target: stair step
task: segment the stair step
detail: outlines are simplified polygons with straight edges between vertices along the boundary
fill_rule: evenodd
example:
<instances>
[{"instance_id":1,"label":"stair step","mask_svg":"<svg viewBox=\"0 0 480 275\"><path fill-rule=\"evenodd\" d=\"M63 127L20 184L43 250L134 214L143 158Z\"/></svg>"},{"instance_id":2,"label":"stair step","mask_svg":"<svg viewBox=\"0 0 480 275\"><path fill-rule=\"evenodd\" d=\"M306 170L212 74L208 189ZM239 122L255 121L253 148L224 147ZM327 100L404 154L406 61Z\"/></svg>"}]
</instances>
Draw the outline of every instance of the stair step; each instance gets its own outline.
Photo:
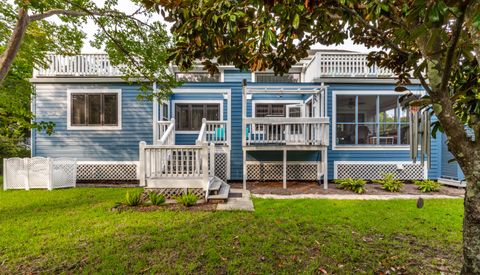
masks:
<instances>
[{"instance_id":1,"label":"stair step","mask_svg":"<svg viewBox=\"0 0 480 275\"><path fill-rule=\"evenodd\" d=\"M211 195L207 198L210 200L227 200L229 195L230 189L230 185L227 184L223 182L222 181L220 189L217 195Z\"/></svg>"},{"instance_id":2,"label":"stair step","mask_svg":"<svg viewBox=\"0 0 480 275\"><path fill-rule=\"evenodd\" d=\"M220 189L223 182L222 180L217 177L213 177L210 181L209 185L209 189L211 192L218 193L218 192Z\"/></svg>"}]
</instances>

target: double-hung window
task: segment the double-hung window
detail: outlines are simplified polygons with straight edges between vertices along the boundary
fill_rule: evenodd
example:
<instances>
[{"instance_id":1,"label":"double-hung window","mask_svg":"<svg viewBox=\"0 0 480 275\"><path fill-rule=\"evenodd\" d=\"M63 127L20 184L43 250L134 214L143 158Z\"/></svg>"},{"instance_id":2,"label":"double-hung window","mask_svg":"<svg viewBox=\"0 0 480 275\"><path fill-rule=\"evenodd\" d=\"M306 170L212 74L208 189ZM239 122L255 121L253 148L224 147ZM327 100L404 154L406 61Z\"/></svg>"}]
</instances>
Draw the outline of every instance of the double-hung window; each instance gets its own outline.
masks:
<instances>
[{"instance_id":1,"label":"double-hung window","mask_svg":"<svg viewBox=\"0 0 480 275\"><path fill-rule=\"evenodd\" d=\"M69 102L69 108L68 127L71 129L88 129L92 128L107 129L121 129L120 108L120 92L116 90L112 92L106 92L102 91L94 92L70 91L68 96Z\"/></svg>"},{"instance_id":2,"label":"double-hung window","mask_svg":"<svg viewBox=\"0 0 480 275\"><path fill-rule=\"evenodd\" d=\"M206 118L207 120L216 121L220 120L220 104L192 104L176 103L175 106L175 116L176 130L183 131L199 131L201 127L203 118Z\"/></svg>"},{"instance_id":3,"label":"double-hung window","mask_svg":"<svg viewBox=\"0 0 480 275\"><path fill-rule=\"evenodd\" d=\"M409 127L407 113L400 107L398 95L365 95L343 94L336 94L336 125L335 134L336 138L335 142L337 146L345 145L376 146L389 146L408 145Z\"/></svg>"}]
</instances>

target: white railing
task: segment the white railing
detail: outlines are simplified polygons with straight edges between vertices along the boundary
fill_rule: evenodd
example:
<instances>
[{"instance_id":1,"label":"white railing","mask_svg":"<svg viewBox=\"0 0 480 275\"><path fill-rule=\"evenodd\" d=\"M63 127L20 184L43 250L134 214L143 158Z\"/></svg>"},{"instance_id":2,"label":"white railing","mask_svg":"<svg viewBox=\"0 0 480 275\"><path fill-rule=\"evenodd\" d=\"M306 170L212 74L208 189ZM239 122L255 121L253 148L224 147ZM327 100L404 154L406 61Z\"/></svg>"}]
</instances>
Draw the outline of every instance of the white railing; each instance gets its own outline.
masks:
<instances>
[{"instance_id":1,"label":"white railing","mask_svg":"<svg viewBox=\"0 0 480 275\"><path fill-rule=\"evenodd\" d=\"M393 76L393 72L389 69L381 68L375 65L368 67L367 54L357 53L318 52L312 60L305 72L305 82L312 82L315 78L324 76L331 77L389 77ZM49 54L46 61L46 67L39 68L34 71L34 77L55 77L53 76L86 77L90 76L97 77L122 77L121 66L113 66L110 62L107 54L83 54L71 56L65 56Z\"/></svg>"},{"instance_id":2,"label":"white railing","mask_svg":"<svg viewBox=\"0 0 480 275\"><path fill-rule=\"evenodd\" d=\"M329 142L329 118L324 117L318 118L303 118L297 117L293 118L275 117L263 117L261 118L245 118L244 121L246 131L244 145L250 146L253 145L311 145L328 146Z\"/></svg>"},{"instance_id":3,"label":"white railing","mask_svg":"<svg viewBox=\"0 0 480 275\"><path fill-rule=\"evenodd\" d=\"M140 148L140 182L141 186L148 186L148 180L152 179L177 180L184 180L197 179L202 180L204 189L208 191L209 177L213 176L214 172L214 157L215 152L214 143L209 146L207 144L197 145L147 145L142 141L139 146Z\"/></svg>"},{"instance_id":4,"label":"white railing","mask_svg":"<svg viewBox=\"0 0 480 275\"><path fill-rule=\"evenodd\" d=\"M171 121L158 121L157 123L158 139L155 143L155 144L160 145L174 145L175 143L175 120L171 118Z\"/></svg>"},{"instance_id":5,"label":"white railing","mask_svg":"<svg viewBox=\"0 0 480 275\"><path fill-rule=\"evenodd\" d=\"M216 145L229 145L230 135L228 128L228 121L208 121L204 118L202 120L202 124L196 143L198 145L205 143L210 144L212 143Z\"/></svg>"},{"instance_id":6,"label":"white railing","mask_svg":"<svg viewBox=\"0 0 480 275\"><path fill-rule=\"evenodd\" d=\"M393 71L389 69L379 67L376 65L368 66L367 54L355 53L326 53L319 52L315 56L306 71L306 77L305 81L309 82L318 77L390 77L394 76Z\"/></svg>"},{"instance_id":7,"label":"white railing","mask_svg":"<svg viewBox=\"0 0 480 275\"><path fill-rule=\"evenodd\" d=\"M48 54L46 62L47 66L38 68L34 72L34 77L73 76L80 76L85 77L89 76L100 77L117 77L122 76L121 66L113 66L109 60L107 54L85 54L70 56L64 56L52 54Z\"/></svg>"}]
</instances>

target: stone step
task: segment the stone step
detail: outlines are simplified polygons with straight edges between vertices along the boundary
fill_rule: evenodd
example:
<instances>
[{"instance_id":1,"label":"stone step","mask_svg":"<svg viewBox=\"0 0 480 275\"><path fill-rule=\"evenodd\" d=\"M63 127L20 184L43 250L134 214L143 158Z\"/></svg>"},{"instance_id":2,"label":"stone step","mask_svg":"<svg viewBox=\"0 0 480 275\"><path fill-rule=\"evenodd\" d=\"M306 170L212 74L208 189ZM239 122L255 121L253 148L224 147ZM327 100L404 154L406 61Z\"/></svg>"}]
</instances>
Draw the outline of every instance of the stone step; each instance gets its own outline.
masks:
<instances>
[{"instance_id":1,"label":"stone step","mask_svg":"<svg viewBox=\"0 0 480 275\"><path fill-rule=\"evenodd\" d=\"M218 192L218 194L208 196L208 200L221 200L225 201L228 199L230 190L230 185L229 185L226 183L222 182L221 186Z\"/></svg>"},{"instance_id":2,"label":"stone step","mask_svg":"<svg viewBox=\"0 0 480 275\"><path fill-rule=\"evenodd\" d=\"M219 191L223 182L222 180L217 177L214 177L210 179L209 186L209 190L211 193L212 194L218 194Z\"/></svg>"}]
</instances>

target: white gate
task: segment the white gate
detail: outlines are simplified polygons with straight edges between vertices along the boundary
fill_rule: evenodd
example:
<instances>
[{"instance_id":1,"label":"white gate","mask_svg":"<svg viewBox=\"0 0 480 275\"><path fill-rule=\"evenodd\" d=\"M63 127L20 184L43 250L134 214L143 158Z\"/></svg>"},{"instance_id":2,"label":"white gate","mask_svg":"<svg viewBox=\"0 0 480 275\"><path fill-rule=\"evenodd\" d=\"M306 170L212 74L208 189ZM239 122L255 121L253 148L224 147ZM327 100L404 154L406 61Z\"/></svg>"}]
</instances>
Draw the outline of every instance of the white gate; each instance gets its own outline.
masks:
<instances>
[{"instance_id":1,"label":"white gate","mask_svg":"<svg viewBox=\"0 0 480 275\"><path fill-rule=\"evenodd\" d=\"M75 187L76 181L76 171L77 165L75 159L59 158L51 158L35 157L33 158L16 158L4 159L4 170L3 186L4 190L13 189L23 189L27 190L32 189L41 189L43 188L51 190L57 188Z\"/></svg>"}]
</instances>

